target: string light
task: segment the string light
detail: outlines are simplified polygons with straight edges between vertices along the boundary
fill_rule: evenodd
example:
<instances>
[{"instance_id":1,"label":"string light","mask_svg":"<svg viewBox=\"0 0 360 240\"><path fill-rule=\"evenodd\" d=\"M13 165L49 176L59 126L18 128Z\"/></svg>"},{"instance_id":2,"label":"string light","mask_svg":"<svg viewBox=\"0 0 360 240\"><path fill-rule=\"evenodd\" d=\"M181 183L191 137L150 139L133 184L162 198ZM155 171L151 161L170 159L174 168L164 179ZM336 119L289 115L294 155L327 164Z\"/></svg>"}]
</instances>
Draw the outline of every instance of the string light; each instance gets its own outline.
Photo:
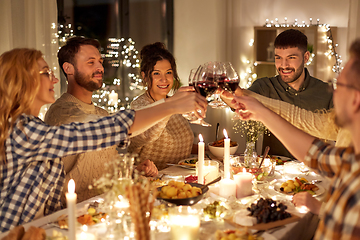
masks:
<instances>
[{"instance_id":1,"label":"string light","mask_svg":"<svg viewBox=\"0 0 360 240\"><path fill-rule=\"evenodd\" d=\"M278 22L278 18L275 18L275 25L272 20L266 19L265 22L264 27L297 27L310 27L315 26L322 29L326 34L325 41L326 41L328 46L328 50L325 52L325 56L327 56L330 60L333 56L335 59L335 63L332 68L332 71L338 74L339 74L342 69L341 64L342 63L341 56L337 54L336 49L337 45L339 44L335 44L333 38L332 31L329 24L320 24L320 19L317 19L316 24L313 24L313 20L312 18L308 19L310 20L308 25L305 21L302 21L302 25L298 23L298 19L295 19L293 23L291 24L287 23L287 19L285 16L284 21L284 23L280 23ZM312 52L308 62L307 61L307 65L310 65L315 56L314 52L313 54Z\"/></svg>"}]
</instances>

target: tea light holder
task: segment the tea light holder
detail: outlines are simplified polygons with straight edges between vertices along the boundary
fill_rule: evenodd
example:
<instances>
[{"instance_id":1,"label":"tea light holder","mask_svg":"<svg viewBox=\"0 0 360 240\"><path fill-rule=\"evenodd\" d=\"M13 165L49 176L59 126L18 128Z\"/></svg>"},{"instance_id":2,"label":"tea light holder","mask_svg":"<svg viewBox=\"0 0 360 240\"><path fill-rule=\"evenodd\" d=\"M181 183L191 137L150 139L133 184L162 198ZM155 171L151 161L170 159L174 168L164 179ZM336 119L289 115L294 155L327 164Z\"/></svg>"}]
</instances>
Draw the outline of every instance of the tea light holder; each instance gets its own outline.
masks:
<instances>
[{"instance_id":1,"label":"tea light holder","mask_svg":"<svg viewBox=\"0 0 360 240\"><path fill-rule=\"evenodd\" d=\"M175 240L199 240L200 219L200 215L199 211L189 206L180 206L170 209L169 210L169 221L171 230L170 231L170 235L171 235L170 239Z\"/></svg>"},{"instance_id":2,"label":"tea light holder","mask_svg":"<svg viewBox=\"0 0 360 240\"><path fill-rule=\"evenodd\" d=\"M204 160L203 166L202 167L204 179L204 182L201 184L206 184L216 179L219 175L219 162L211 160ZM196 173L198 176L199 169L199 165L200 164L196 163Z\"/></svg>"}]
</instances>

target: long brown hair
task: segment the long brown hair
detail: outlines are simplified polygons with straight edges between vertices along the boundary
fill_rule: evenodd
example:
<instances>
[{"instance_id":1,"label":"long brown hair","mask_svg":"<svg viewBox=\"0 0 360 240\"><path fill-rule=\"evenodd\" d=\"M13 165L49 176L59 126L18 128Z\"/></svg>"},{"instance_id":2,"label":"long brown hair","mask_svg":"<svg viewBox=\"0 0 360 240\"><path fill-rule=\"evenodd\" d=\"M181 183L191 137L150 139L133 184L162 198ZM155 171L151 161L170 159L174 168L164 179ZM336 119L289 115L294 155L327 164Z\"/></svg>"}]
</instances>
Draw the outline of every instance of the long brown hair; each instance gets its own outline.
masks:
<instances>
[{"instance_id":1,"label":"long brown hair","mask_svg":"<svg viewBox=\"0 0 360 240\"><path fill-rule=\"evenodd\" d=\"M5 150L5 142L17 119L22 113L30 114L30 108L35 98L40 86L40 79L39 68L37 60L41 58L42 54L39 50L23 48L21 49L16 49L3 53L0 57L0 161L3 157L3 163L6 163Z\"/></svg>"},{"instance_id":2,"label":"long brown hair","mask_svg":"<svg viewBox=\"0 0 360 240\"><path fill-rule=\"evenodd\" d=\"M163 60L167 60L170 62L174 77L173 90L177 90L180 86L180 79L178 75L177 70L175 59L173 55L166 49L165 44L159 42L155 42L157 43L150 44L143 47L140 53L141 62L140 65L140 72L144 74L143 84L148 88L148 92L152 87L152 80L153 80L151 75L157 62Z\"/></svg>"}]
</instances>

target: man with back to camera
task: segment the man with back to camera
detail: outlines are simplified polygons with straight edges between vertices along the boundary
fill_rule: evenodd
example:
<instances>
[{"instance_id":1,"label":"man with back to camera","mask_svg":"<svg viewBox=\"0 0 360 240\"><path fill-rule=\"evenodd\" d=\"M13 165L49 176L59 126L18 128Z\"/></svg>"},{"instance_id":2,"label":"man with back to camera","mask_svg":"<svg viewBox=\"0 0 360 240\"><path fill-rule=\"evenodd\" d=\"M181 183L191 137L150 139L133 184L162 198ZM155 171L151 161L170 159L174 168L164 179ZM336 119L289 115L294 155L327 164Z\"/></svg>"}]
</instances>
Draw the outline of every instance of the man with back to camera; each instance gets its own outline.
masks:
<instances>
[{"instance_id":1,"label":"man with back to camera","mask_svg":"<svg viewBox=\"0 0 360 240\"><path fill-rule=\"evenodd\" d=\"M310 76L309 71L303 66L308 62L310 54L307 50L307 36L300 31L295 29L288 29L279 34L276 38L274 43L275 51L275 66L278 72L277 76L269 78L268 77L257 79L248 89L254 92L267 97L284 101L304 109L312 111L321 110L327 110L333 107L332 98L332 93L329 91L326 83L320 80ZM263 148L270 145L270 150L269 154L279 155L294 158L289 152L272 133L270 136L264 134Z\"/></svg>"},{"instance_id":2,"label":"man with back to camera","mask_svg":"<svg viewBox=\"0 0 360 240\"><path fill-rule=\"evenodd\" d=\"M107 111L94 105L92 101L92 97L93 91L100 89L102 87L104 70L103 65L103 60L99 51L100 47L100 43L96 40L82 37L74 37L68 39L65 45L58 51L58 58L59 64L67 79L68 83L67 92L65 93L51 105L45 116L45 123L52 125L59 125L74 122L87 122L109 114ZM112 160L117 154L116 146L102 150L70 156L62 158L66 174L65 185L63 189L62 202L66 204L64 193L67 193L67 184L70 179L74 179L76 183L76 191L78 195L78 202L88 199L99 194L96 190L91 190L87 187L92 184L94 179L98 179L104 172L104 164ZM156 167L150 160L146 160L139 165L137 169L144 172L148 176L156 176L158 172Z\"/></svg>"}]
</instances>

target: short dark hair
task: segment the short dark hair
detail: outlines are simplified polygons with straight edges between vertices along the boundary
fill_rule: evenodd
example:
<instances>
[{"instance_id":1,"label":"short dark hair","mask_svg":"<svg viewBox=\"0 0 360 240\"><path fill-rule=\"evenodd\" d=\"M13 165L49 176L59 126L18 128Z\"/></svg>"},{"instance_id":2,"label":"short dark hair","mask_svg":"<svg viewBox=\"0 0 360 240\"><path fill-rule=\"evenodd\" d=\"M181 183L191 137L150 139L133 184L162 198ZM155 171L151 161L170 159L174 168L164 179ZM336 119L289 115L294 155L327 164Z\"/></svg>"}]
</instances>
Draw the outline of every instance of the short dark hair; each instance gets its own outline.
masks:
<instances>
[{"instance_id":1,"label":"short dark hair","mask_svg":"<svg viewBox=\"0 0 360 240\"><path fill-rule=\"evenodd\" d=\"M353 76L355 77L349 78L350 83L356 87L358 89L360 89L360 38L358 38L352 43L349 50L350 56L350 58L354 60L352 63L353 64L349 66L350 70L351 73L355 75Z\"/></svg>"},{"instance_id":2,"label":"short dark hair","mask_svg":"<svg viewBox=\"0 0 360 240\"><path fill-rule=\"evenodd\" d=\"M151 73L152 73L157 62L163 60L168 60L170 63L173 71L174 79L173 89L176 90L180 87L180 79L177 72L176 64L175 59L171 52L167 50L165 44L160 42L155 42L157 43L150 44L143 47L140 53L141 62L140 65L140 72L144 72L144 78L143 84L148 87L148 90L150 90L152 86L152 78ZM151 81L147 82L145 79L149 79Z\"/></svg>"},{"instance_id":3,"label":"short dark hair","mask_svg":"<svg viewBox=\"0 0 360 240\"><path fill-rule=\"evenodd\" d=\"M276 38L274 43L274 47L282 49L292 47L296 47L300 49L304 53L307 51L307 47L308 43L306 35L300 31L296 29L289 29L280 33Z\"/></svg>"},{"instance_id":4,"label":"short dark hair","mask_svg":"<svg viewBox=\"0 0 360 240\"><path fill-rule=\"evenodd\" d=\"M75 56L78 52L81 46L86 45L91 45L98 49L100 52L100 45L99 40L82 37L72 37L68 39L67 40L65 44L59 51L57 55L58 57L58 61L60 66L66 77L66 74L63 68L63 63L68 62L74 65L74 67L76 63L75 60Z\"/></svg>"}]
</instances>

